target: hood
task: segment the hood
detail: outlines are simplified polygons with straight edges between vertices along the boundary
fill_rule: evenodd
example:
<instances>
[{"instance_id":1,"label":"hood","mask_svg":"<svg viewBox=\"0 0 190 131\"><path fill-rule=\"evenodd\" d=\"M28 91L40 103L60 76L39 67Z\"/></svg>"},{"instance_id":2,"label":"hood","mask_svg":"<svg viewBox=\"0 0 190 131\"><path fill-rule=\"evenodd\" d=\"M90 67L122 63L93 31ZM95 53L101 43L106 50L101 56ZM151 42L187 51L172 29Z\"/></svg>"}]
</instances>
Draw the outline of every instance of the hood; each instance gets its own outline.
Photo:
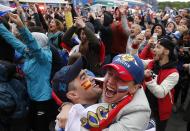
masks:
<instances>
[{"instance_id":1,"label":"hood","mask_svg":"<svg viewBox=\"0 0 190 131\"><path fill-rule=\"evenodd\" d=\"M161 69L165 69L176 68L177 66L177 62L175 61L171 61L173 62L170 62L162 66L161 65Z\"/></svg>"},{"instance_id":2,"label":"hood","mask_svg":"<svg viewBox=\"0 0 190 131\"><path fill-rule=\"evenodd\" d=\"M177 24L173 21L171 21L167 23L166 26L167 28L168 24L173 23L174 24L174 28L173 32L175 32L177 29Z\"/></svg>"},{"instance_id":3,"label":"hood","mask_svg":"<svg viewBox=\"0 0 190 131\"><path fill-rule=\"evenodd\" d=\"M44 48L48 47L48 37L43 33L36 32L32 32L32 36L35 38L38 43L39 43L40 47Z\"/></svg>"},{"instance_id":4,"label":"hood","mask_svg":"<svg viewBox=\"0 0 190 131\"><path fill-rule=\"evenodd\" d=\"M158 74L159 70L163 69L167 69L176 68L177 66L177 62L176 61L172 61L162 66L160 66L158 61L156 61L154 65L153 72L156 74Z\"/></svg>"},{"instance_id":5,"label":"hood","mask_svg":"<svg viewBox=\"0 0 190 131\"><path fill-rule=\"evenodd\" d=\"M5 61L0 61L0 81L7 81L11 79L16 72L16 65L10 63Z\"/></svg>"}]
</instances>

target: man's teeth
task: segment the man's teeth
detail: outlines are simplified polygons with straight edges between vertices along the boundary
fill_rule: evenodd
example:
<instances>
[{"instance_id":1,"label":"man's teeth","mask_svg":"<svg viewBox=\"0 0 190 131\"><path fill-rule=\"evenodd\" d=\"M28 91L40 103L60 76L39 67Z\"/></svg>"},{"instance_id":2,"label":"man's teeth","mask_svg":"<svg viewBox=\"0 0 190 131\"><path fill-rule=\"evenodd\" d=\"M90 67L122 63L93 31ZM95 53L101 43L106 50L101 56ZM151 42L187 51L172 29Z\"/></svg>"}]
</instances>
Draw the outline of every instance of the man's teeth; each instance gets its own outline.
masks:
<instances>
[{"instance_id":1,"label":"man's teeth","mask_svg":"<svg viewBox=\"0 0 190 131\"><path fill-rule=\"evenodd\" d=\"M94 83L92 86L93 87L97 86L98 85Z\"/></svg>"},{"instance_id":2,"label":"man's teeth","mask_svg":"<svg viewBox=\"0 0 190 131\"><path fill-rule=\"evenodd\" d=\"M115 90L109 87L106 88L109 90L115 92Z\"/></svg>"},{"instance_id":3,"label":"man's teeth","mask_svg":"<svg viewBox=\"0 0 190 131\"><path fill-rule=\"evenodd\" d=\"M110 98L114 96L116 93L116 91L114 89L107 87L105 93L106 97Z\"/></svg>"}]
</instances>

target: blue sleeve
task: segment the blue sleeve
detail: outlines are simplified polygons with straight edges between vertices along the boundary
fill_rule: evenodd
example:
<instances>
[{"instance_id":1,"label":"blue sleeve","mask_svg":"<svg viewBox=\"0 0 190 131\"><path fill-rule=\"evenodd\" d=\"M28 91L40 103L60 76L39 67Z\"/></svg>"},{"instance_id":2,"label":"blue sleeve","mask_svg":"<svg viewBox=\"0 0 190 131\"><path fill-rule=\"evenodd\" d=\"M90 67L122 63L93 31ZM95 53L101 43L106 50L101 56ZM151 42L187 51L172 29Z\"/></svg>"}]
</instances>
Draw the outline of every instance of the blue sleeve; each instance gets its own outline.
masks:
<instances>
[{"instance_id":1,"label":"blue sleeve","mask_svg":"<svg viewBox=\"0 0 190 131\"><path fill-rule=\"evenodd\" d=\"M19 52L19 53L24 54L24 49L27 47L19 40L9 31L7 29L3 24L0 24L0 36L4 38L6 42L10 44L13 48Z\"/></svg>"},{"instance_id":2,"label":"blue sleeve","mask_svg":"<svg viewBox=\"0 0 190 131\"><path fill-rule=\"evenodd\" d=\"M33 56L35 57L38 62L44 64L48 62L49 61L51 61L52 55L50 49L43 50L39 45L28 29L25 26L24 28L20 28L19 31L20 34L24 40L26 45L29 50L29 51L32 55Z\"/></svg>"}]
</instances>

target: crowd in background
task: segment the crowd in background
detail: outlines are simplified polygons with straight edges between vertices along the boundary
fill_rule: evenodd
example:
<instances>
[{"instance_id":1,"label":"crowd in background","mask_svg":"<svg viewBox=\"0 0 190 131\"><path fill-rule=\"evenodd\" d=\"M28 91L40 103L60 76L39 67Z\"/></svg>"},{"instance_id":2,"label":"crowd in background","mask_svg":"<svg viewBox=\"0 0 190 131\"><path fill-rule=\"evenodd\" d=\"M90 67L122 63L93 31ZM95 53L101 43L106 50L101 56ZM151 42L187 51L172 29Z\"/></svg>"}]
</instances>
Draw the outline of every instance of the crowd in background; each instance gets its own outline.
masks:
<instances>
[{"instance_id":1,"label":"crowd in background","mask_svg":"<svg viewBox=\"0 0 190 131\"><path fill-rule=\"evenodd\" d=\"M58 113L57 109L64 102L71 98L66 95L65 90L57 89L60 85L56 84L58 78L70 82L70 79L76 79L72 76L74 72L67 74L68 70L74 70L71 65L73 65L82 58L86 69L96 77L104 77L107 72L101 68L105 65L111 63L113 58L120 54L129 54L133 56L138 56L145 63L150 60L155 60L154 64L148 64L147 69L151 70L151 80L145 67L145 78L141 85L142 85L150 106L152 112L150 117L155 119L157 131L164 131L173 109L174 113L181 111L185 112L184 120L187 120L187 131L190 131L190 103L187 108L183 105L187 99L189 86L190 64L190 9L182 9L178 11L161 11L155 12L149 9L139 11L129 12L127 4L108 10L104 6L100 12L92 12L89 6L74 8L72 2L61 8L48 8L42 11L37 4L32 4L27 8L22 8L17 0L16 2L17 10L0 17L0 131L25 131L29 130L40 131L47 131L55 127L54 122ZM101 95L98 90L98 97L88 93L92 96L90 97L83 93L84 99L89 99L93 98L93 104L97 102ZM160 76L155 83L150 83L154 78ZM165 62L168 57L168 61L164 64L160 65L161 62ZM180 96L181 103L176 104ZM161 52L163 46L167 51ZM163 89L158 91L155 87ZM168 78L167 73L172 73ZM66 92L71 91L66 88ZM167 101L164 105L162 101ZM158 87L161 83L164 85Z\"/></svg>"}]
</instances>

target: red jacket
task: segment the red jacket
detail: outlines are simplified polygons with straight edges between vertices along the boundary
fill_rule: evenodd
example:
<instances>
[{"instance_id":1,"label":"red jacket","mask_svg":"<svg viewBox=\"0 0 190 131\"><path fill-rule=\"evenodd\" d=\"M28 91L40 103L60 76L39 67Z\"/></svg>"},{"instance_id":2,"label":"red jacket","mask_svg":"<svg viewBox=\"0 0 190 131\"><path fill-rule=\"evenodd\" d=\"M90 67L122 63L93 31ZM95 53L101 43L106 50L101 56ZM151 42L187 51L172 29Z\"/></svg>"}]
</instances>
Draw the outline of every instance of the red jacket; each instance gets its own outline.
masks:
<instances>
[{"instance_id":1,"label":"red jacket","mask_svg":"<svg viewBox=\"0 0 190 131\"><path fill-rule=\"evenodd\" d=\"M174 88L163 98L158 98L158 107L160 120L166 120L170 118L172 112L172 108L174 99ZM159 70L157 80L157 84L160 85L165 78L171 74L175 72L178 72L176 68L169 68L167 69L163 69ZM149 63L147 69L153 69L154 63L154 61L153 61Z\"/></svg>"},{"instance_id":2,"label":"red jacket","mask_svg":"<svg viewBox=\"0 0 190 131\"><path fill-rule=\"evenodd\" d=\"M122 27L121 21L117 23L115 22L113 22L111 26L112 34L112 42L111 53L124 53L126 52L126 48L128 37L125 33Z\"/></svg>"},{"instance_id":3,"label":"red jacket","mask_svg":"<svg viewBox=\"0 0 190 131\"><path fill-rule=\"evenodd\" d=\"M139 55L140 58L144 60L151 59L153 59L153 54L150 49L150 45L146 45L142 51Z\"/></svg>"}]
</instances>

